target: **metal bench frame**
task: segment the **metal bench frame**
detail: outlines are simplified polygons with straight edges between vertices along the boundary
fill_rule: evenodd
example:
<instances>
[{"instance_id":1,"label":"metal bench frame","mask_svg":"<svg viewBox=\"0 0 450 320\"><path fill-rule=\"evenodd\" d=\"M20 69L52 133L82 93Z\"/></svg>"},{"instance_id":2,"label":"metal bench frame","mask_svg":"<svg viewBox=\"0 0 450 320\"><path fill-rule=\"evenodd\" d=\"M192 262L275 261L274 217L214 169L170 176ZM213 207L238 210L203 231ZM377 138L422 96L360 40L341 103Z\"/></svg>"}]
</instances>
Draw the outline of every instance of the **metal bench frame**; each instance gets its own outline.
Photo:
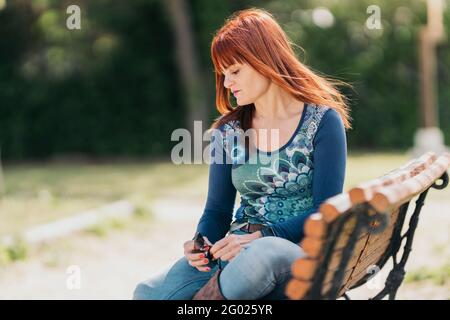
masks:
<instances>
[{"instance_id":1,"label":"metal bench frame","mask_svg":"<svg viewBox=\"0 0 450 320\"><path fill-rule=\"evenodd\" d=\"M328 226L327 234L331 235L327 239L322 252L323 260L316 271L311 288L305 297L307 299L338 299L341 289L347 265L354 253L354 247L361 233L366 230L373 234L383 232L388 223L388 215L382 212L378 212L367 202L352 206L346 213L352 214L344 214ZM393 262L393 267L388 276L383 289L370 300L381 300L388 294L390 300L394 300L399 287L402 283L405 275L405 266L412 248L412 244L419 219L419 216L430 187L439 190L443 189L448 186L449 178L446 171L440 178L418 196L414 210L409 221L409 226L407 231L402 236L401 232L404 225L409 206L412 199L400 206L399 211L399 215L395 224L389 246L382 256L376 264L381 270L392 256ZM342 257L339 263L338 269L334 272L331 287L326 293L322 293L322 289L324 281L334 250L343 228L349 219L354 219L356 214L356 224L350 235L346 246L343 250ZM366 283L374 275L368 274L351 287L346 289L346 291L356 288ZM400 261L398 262L397 256L402 243L406 239ZM349 296L344 293L343 298L350 300ZM442 184L436 184L438 180L442 180Z\"/></svg>"}]
</instances>

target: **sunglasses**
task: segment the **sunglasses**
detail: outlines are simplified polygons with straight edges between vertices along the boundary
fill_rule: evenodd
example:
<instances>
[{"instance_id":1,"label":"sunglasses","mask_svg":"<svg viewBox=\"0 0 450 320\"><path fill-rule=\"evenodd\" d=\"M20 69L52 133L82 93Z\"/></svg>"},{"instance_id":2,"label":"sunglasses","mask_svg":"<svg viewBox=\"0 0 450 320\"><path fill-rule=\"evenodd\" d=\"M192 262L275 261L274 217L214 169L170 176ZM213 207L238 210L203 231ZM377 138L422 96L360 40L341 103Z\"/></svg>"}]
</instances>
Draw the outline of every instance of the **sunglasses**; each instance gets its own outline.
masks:
<instances>
[{"instance_id":1,"label":"sunglasses","mask_svg":"<svg viewBox=\"0 0 450 320\"><path fill-rule=\"evenodd\" d=\"M202 234L198 232L197 233L193 239L194 241L194 248L193 253L204 253L206 258L209 260L208 266L212 268L216 263L217 265L217 261L210 252L211 248L205 241Z\"/></svg>"}]
</instances>

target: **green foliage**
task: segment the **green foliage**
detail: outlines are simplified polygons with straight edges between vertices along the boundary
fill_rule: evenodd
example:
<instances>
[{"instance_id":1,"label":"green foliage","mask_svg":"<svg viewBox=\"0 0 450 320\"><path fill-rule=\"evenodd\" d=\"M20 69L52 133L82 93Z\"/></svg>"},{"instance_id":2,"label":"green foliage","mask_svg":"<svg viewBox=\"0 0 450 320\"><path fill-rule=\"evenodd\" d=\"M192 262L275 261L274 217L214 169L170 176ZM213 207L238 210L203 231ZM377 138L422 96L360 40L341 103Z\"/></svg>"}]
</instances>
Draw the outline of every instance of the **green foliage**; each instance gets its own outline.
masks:
<instances>
[{"instance_id":1,"label":"green foliage","mask_svg":"<svg viewBox=\"0 0 450 320\"><path fill-rule=\"evenodd\" d=\"M414 133L420 124L419 113L420 98L419 91L419 72L417 40L418 31L426 22L425 1L411 0L313 1L285 0L287 1L262 1L277 17L295 44L305 48L306 54L298 52L301 59L314 69L338 79L351 83L355 89L351 90L342 90L350 99L353 121L353 129L348 132L349 147L388 149L406 148L412 146ZM450 142L450 105L449 74L450 52L447 44L439 48L439 93L440 123L446 135L446 142ZM334 25L329 28L322 28L313 23L312 17L313 9L325 5L334 16ZM382 30L369 30L365 24L370 15L366 10L371 5L376 5L380 7ZM447 8L445 15L447 34L450 34L450 12Z\"/></svg>"},{"instance_id":2,"label":"green foliage","mask_svg":"<svg viewBox=\"0 0 450 320\"><path fill-rule=\"evenodd\" d=\"M115 230L119 230L123 229L126 225L127 222L123 219L115 218L110 218L98 223L86 229L86 233L96 235L94 236L102 237L106 237L109 231Z\"/></svg>"},{"instance_id":3,"label":"green foliage","mask_svg":"<svg viewBox=\"0 0 450 320\"><path fill-rule=\"evenodd\" d=\"M81 11L81 30L68 30L65 24L67 3L58 1L30 1L10 2L0 13L0 142L5 159L44 158L53 155L78 153L104 156L115 155L139 155L160 154L169 150L170 135L173 130L183 125L184 114L173 62L172 36L160 1L134 1L133 3L106 0L85 2L73 1L69 4L79 4Z\"/></svg>"},{"instance_id":4,"label":"green foliage","mask_svg":"<svg viewBox=\"0 0 450 320\"><path fill-rule=\"evenodd\" d=\"M450 264L447 263L438 268L434 269L427 268L423 267L420 269L412 272L408 272L406 275L405 282L408 283L428 281L432 281L436 285L440 286L444 286L448 284L450 279Z\"/></svg>"},{"instance_id":5,"label":"green foliage","mask_svg":"<svg viewBox=\"0 0 450 320\"><path fill-rule=\"evenodd\" d=\"M24 240L18 236L13 236L11 243L5 244L0 244L0 266L5 265L11 262L23 260L27 257L28 251L28 247Z\"/></svg>"},{"instance_id":6,"label":"green foliage","mask_svg":"<svg viewBox=\"0 0 450 320\"><path fill-rule=\"evenodd\" d=\"M27 245L22 239L18 238L17 238L11 246L7 247L7 252L10 261L24 260L26 258L28 250Z\"/></svg>"},{"instance_id":7,"label":"green foliage","mask_svg":"<svg viewBox=\"0 0 450 320\"><path fill-rule=\"evenodd\" d=\"M143 219L153 218L154 217L154 213L151 210L151 209L142 205L138 205L134 211L133 213L136 218Z\"/></svg>"},{"instance_id":8,"label":"green foliage","mask_svg":"<svg viewBox=\"0 0 450 320\"><path fill-rule=\"evenodd\" d=\"M6 7L0 11L0 145L5 159L45 158L62 154L85 154L94 156L147 155L167 154L173 145L169 138L174 128L185 127L186 107L179 85L179 74L175 65L173 35L169 21L170 17L160 0L139 0L131 2L110 0L90 1L23 0L19 1L8 1ZM316 71L353 84L354 90L342 89L350 99L354 128L348 132L349 147L371 149L404 149L412 145L414 133L419 124L419 81L417 47L417 33L426 21L425 1L419 0L364 0L360 1L308 0L284 0L220 1L192 0L187 2L191 11L194 36L203 78L201 85L211 108L210 119L215 117L215 86L210 54L210 43L215 32L233 11L254 6L268 9L272 12L295 44L305 48L305 53L297 49L300 59ZM450 139L450 76L449 71L450 53L448 42L438 48L438 96L440 123L448 143ZM69 4L77 4L81 7L82 30L68 30L65 24L67 16L66 9ZM334 24L329 28L318 27L312 19L312 10L320 6L326 6L333 14ZM368 5L378 5L381 9L382 30L368 30L365 24L370 15L367 11ZM446 34L450 35L450 9L445 10Z\"/></svg>"}]
</instances>

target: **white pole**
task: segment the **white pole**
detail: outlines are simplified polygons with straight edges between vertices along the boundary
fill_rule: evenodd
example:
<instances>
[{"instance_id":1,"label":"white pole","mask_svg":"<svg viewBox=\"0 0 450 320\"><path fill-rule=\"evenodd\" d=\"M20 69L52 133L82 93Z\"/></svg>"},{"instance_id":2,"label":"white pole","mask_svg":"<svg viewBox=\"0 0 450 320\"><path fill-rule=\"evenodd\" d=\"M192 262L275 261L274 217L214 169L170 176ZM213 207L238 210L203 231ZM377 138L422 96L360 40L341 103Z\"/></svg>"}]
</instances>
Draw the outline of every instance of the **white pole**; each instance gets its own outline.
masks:
<instances>
[{"instance_id":1,"label":"white pole","mask_svg":"<svg viewBox=\"0 0 450 320\"><path fill-rule=\"evenodd\" d=\"M427 0L427 21L428 33L436 42L443 39L444 34L444 27L443 20L444 4L442 0Z\"/></svg>"},{"instance_id":2,"label":"white pole","mask_svg":"<svg viewBox=\"0 0 450 320\"><path fill-rule=\"evenodd\" d=\"M436 64L436 49L437 45L445 40L445 34L443 22L443 13L445 3L441 0L427 0L427 25L421 28L419 32L419 56L420 78L421 104L420 109L421 123L421 127L416 131L414 139L414 147L410 152L410 156L415 158L428 151L433 151L439 154L446 151L450 151L448 147L445 146L443 133L439 127L439 119L437 103L437 97L435 91L437 79L436 75L437 71Z\"/></svg>"}]
</instances>

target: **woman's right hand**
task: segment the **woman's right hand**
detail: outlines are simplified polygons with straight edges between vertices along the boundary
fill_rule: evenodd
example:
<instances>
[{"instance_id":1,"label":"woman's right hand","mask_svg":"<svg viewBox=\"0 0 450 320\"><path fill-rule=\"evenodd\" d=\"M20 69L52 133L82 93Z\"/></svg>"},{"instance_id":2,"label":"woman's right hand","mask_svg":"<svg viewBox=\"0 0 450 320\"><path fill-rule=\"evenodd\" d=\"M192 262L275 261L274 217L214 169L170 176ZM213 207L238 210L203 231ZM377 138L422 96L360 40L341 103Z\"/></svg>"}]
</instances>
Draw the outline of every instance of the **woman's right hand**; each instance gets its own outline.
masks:
<instances>
[{"instance_id":1,"label":"woman's right hand","mask_svg":"<svg viewBox=\"0 0 450 320\"><path fill-rule=\"evenodd\" d=\"M198 253L191 252L194 250L194 240L189 240L184 243L184 254L188 262L191 266L196 268L200 271L204 272L208 272L211 270L210 267L205 266L209 263L209 259L205 258L205 254L204 252ZM212 245L206 237L204 237L206 243L211 247Z\"/></svg>"}]
</instances>

